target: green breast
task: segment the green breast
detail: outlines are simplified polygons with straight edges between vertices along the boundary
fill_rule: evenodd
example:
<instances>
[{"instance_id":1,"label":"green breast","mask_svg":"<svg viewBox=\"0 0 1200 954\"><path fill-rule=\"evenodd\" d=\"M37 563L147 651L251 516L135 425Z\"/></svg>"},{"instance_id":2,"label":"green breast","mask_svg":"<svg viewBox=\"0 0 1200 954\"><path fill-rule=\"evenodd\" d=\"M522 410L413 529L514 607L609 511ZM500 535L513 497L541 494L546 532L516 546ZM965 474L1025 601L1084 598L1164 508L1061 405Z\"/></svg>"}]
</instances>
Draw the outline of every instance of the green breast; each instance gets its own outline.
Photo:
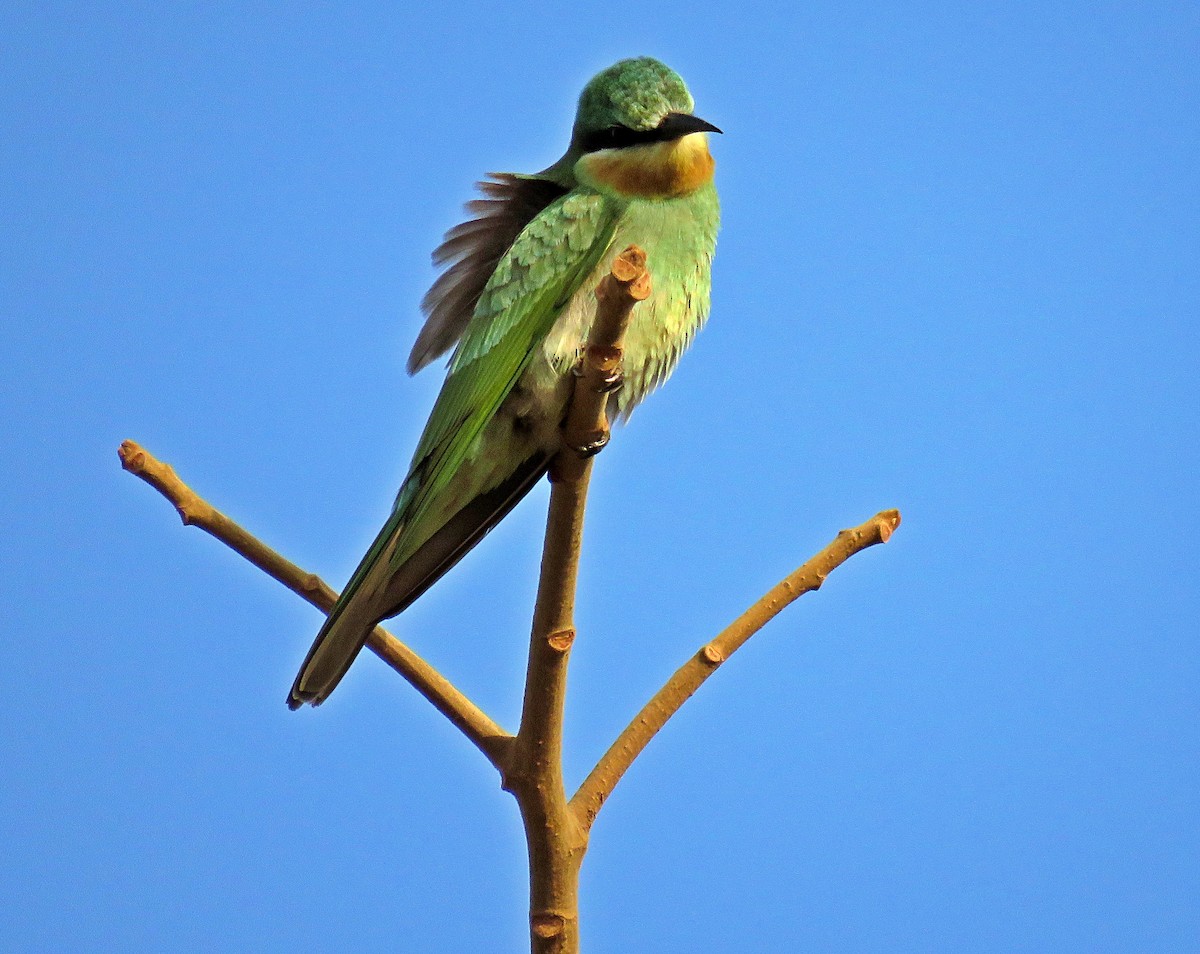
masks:
<instances>
[{"instance_id":1,"label":"green breast","mask_svg":"<svg viewBox=\"0 0 1200 954\"><path fill-rule=\"evenodd\" d=\"M640 245L647 253L652 280L651 298L635 307L625 341L624 384L616 396L617 412L623 417L670 374L680 356L708 316L710 303L711 267L719 224L719 205L716 191L711 183L683 198L664 200L632 200L619 221L611 248L602 265L601 275L609 269L613 257L630 244Z\"/></svg>"}]
</instances>

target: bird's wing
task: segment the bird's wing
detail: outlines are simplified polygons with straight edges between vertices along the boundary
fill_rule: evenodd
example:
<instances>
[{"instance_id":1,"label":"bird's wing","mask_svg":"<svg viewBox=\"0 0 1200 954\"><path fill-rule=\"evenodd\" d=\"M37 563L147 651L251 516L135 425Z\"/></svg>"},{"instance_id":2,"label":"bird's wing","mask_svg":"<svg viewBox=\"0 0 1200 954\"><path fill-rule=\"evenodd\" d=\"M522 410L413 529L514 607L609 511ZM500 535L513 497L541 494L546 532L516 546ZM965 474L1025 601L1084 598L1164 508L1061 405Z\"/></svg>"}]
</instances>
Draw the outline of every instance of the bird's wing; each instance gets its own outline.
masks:
<instances>
[{"instance_id":1,"label":"bird's wing","mask_svg":"<svg viewBox=\"0 0 1200 954\"><path fill-rule=\"evenodd\" d=\"M569 190L552 179L508 173L491 173L476 185L484 197L467 203L466 208L474 217L447 232L444 241L432 254L434 265L445 269L422 299L421 307L427 318L408 358L407 367L410 374L417 372L450 349L461 337L469 322L484 288L499 262L532 219Z\"/></svg>"},{"instance_id":2,"label":"bird's wing","mask_svg":"<svg viewBox=\"0 0 1200 954\"><path fill-rule=\"evenodd\" d=\"M531 221L497 265L483 291L451 361L449 373L415 453L408 477L397 498L394 515L403 518L405 535L420 540L419 524L429 505L460 466L475 441L523 373L567 301L592 273L612 240L621 206L595 193L575 191L554 201ZM392 553L392 566L398 566L409 554L402 542Z\"/></svg>"},{"instance_id":3,"label":"bird's wing","mask_svg":"<svg viewBox=\"0 0 1200 954\"><path fill-rule=\"evenodd\" d=\"M318 704L334 690L377 622L400 611L468 550L529 488L544 469L544 461L532 460L517 465L511 478L467 504L449 520L433 505L448 487L482 431L528 365L566 302L591 274L611 242L622 207L596 194L572 192L553 202L530 222L495 268L468 322L392 513L350 579L310 649L288 697L293 709L306 700Z\"/></svg>"},{"instance_id":4,"label":"bird's wing","mask_svg":"<svg viewBox=\"0 0 1200 954\"><path fill-rule=\"evenodd\" d=\"M481 294L452 359L450 369L415 452L409 473L397 496L391 516L344 591L342 599L348 599L384 549L392 541L390 564L396 569L435 528L421 525L430 503L446 487L478 437L528 365L565 303L595 268L612 239L621 207L593 192L572 192L553 202L533 219L499 262Z\"/></svg>"}]
</instances>

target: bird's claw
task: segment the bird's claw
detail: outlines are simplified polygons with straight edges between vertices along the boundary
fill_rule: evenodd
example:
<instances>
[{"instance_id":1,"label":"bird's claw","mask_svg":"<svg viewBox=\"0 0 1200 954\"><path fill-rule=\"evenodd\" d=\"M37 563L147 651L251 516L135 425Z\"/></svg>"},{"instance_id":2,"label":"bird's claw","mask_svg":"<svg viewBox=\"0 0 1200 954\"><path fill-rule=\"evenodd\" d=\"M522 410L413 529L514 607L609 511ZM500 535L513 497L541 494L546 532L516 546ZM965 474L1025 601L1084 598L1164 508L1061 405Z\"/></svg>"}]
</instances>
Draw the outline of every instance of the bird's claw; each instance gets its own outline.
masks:
<instances>
[{"instance_id":1,"label":"bird's claw","mask_svg":"<svg viewBox=\"0 0 1200 954\"><path fill-rule=\"evenodd\" d=\"M623 383L624 377L622 368L618 365L606 374L601 378L597 389L599 393L610 393L618 389ZM571 369L572 374L577 378L582 378L586 373L583 361L582 360Z\"/></svg>"},{"instance_id":2,"label":"bird's claw","mask_svg":"<svg viewBox=\"0 0 1200 954\"><path fill-rule=\"evenodd\" d=\"M602 378L598 389L600 393L608 394L613 392L620 388L624 380L623 370L618 366L608 373Z\"/></svg>"},{"instance_id":3,"label":"bird's claw","mask_svg":"<svg viewBox=\"0 0 1200 954\"><path fill-rule=\"evenodd\" d=\"M589 458L600 452L609 442L610 434L608 430L601 430L582 435L579 441L572 446L573 450L583 458Z\"/></svg>"}]
</instances>

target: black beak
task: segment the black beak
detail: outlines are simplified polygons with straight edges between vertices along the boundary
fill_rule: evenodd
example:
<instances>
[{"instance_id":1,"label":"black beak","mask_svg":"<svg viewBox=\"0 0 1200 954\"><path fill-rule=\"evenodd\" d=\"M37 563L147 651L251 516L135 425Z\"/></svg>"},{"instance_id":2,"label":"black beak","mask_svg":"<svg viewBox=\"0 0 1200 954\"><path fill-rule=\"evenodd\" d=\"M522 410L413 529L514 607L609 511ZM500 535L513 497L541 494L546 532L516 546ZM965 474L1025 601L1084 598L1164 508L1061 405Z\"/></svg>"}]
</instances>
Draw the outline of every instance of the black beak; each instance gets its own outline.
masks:
<instances>
[{"instance_id":1,"label":"black beak","mask_svg":"<svg viewBox=\"0 0 1200 954\"><path fill-rule=\"evenodd\" d=\"M661 139L673 139L697 132L709 132L722 133L722 130L705 120L690 114L673 112L666 115L655 131Z\"/></svg>"},{"instance_id":2,"label":"black beak","mask_svg":"<svg viewBox=\"0 0 1200 954\"><path fill-rule=\"evenodd\" d=\"M666 115L658 126L647 130L635 130L622 125L613 125L581 135L578 144L585 153L605 149L617 149L658 142L672 141L689 134L700 132L722 132L715 125L690 114L673 112Z\"/></svg>"}]
</instances>

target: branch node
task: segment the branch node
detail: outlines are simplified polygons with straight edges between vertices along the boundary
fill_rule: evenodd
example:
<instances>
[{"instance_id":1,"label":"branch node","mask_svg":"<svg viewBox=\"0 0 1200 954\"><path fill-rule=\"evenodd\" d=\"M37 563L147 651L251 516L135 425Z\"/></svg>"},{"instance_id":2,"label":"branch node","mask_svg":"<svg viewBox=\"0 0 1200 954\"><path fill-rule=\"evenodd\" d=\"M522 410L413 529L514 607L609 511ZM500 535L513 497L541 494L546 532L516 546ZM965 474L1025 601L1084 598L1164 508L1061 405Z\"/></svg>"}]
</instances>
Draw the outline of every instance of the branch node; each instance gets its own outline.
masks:
<instances>
[{"instance_id":1,"label":"branch node","mask_svg":"<svg viewBox=\"0 0 1200 954\"><path fill-rule=\"evenodd\" d=\"M559 936L564 930L566 926L566 919L560 914L549 912L536 912L531 915L530 921L532 932L539 938L547 939Z\"/></svg>"},{"instance_id":2,"label":"branch node","mask_svg":"<svg viewBox=\"0 0 1200 954\"><path fill-rule=\"evenodd\" d=\"M313 594L322 592L323 587L323 582L319 576L313 573L307 573L299 582L302 590L306 593Z\"/></svg>"},{"instance_id":3,"label":"branch node","mask_svg":"<svg viewBox=\"0 0 1200 954\"><path fill-rule=\"evenodd\" d=\"M614 278L623 283L628 283L644 274L646 270L647 258L645 251L636 246L629 246L616 257L611 268L611 273Z\"/></svg>"},{"instance_id":4,"label":"branch node","mask_svg":"<svg viewBox=\"0 0 1200 954\"><path fill-rule=\"evenodd\" d=\"M122 442L118 450L118 454L123 469L135 474L139 474L144 470L146 458L145 452L136 442L127 439Z\"/></svg>"},{"instance_id":5,"label":"branch node","mask_svg":"<svg viewBox=\"0 0 1200 954\"><path fill-rule=\"evenodd\" d=\"M645 272L633 280L629 286L629 295L637 301L642 301L647 299L651 292L651 278L649 272Z\"/></svg>"},{"instance_id":6,"label":"branch node","mask_svg":"<svg viewBox=\"0 0 1200 954\"><path fill-rule=\"evenodd\" d=\"M713 643L709 643L703 647L700 654L702 661L714 667L719 665L725 661L726 657L724 653L718 646Z\"/></svg>"},{"instance_id":7,"label":"branch node","mask_svg":"<svg viewBox=\"0 0 1200 954\"><path fill-rule=\"evenodd\" d=\"M891 509L882 512L877 516L879 535L881 542L887 543L891 536L901 523L901 513L896 509Z\"/></svg>"},{"instance_id":8,"label":"branch node","mask_svg":"<svg viewBox=\"0 0 1200 954\"><path fill-rule=\"evenodd\" d=\"M564 629L559 631L552 633L546 638L548 646L557 653L564 653L568 651L572 645L576 634L574 629Z\"/></svg>"},{"instance_id":9,"label":"branch node","mask_svg":"<svg viewBox=\"0 0 1200 954\"><path fill-rule=\"evenodd\" d=\"M176 505L176 509L184 526L190 526L202 523L203 505L194 495L183 495ZM171 479L177 479L176 475L172 469L167 465L168 472Z\"/></svg>"},{"instance_id":10,"label":"branch node","mask_svg":"<svg viewBox=\"0 0 1200 954\"><path fill-rule=\"evenodd\" d=\"M622 349L618 347L596 345L587 347L586 354L587 359L599 369L604 372L610 372L619 366L622 356Z\"/></svg>"}]
</instances>

